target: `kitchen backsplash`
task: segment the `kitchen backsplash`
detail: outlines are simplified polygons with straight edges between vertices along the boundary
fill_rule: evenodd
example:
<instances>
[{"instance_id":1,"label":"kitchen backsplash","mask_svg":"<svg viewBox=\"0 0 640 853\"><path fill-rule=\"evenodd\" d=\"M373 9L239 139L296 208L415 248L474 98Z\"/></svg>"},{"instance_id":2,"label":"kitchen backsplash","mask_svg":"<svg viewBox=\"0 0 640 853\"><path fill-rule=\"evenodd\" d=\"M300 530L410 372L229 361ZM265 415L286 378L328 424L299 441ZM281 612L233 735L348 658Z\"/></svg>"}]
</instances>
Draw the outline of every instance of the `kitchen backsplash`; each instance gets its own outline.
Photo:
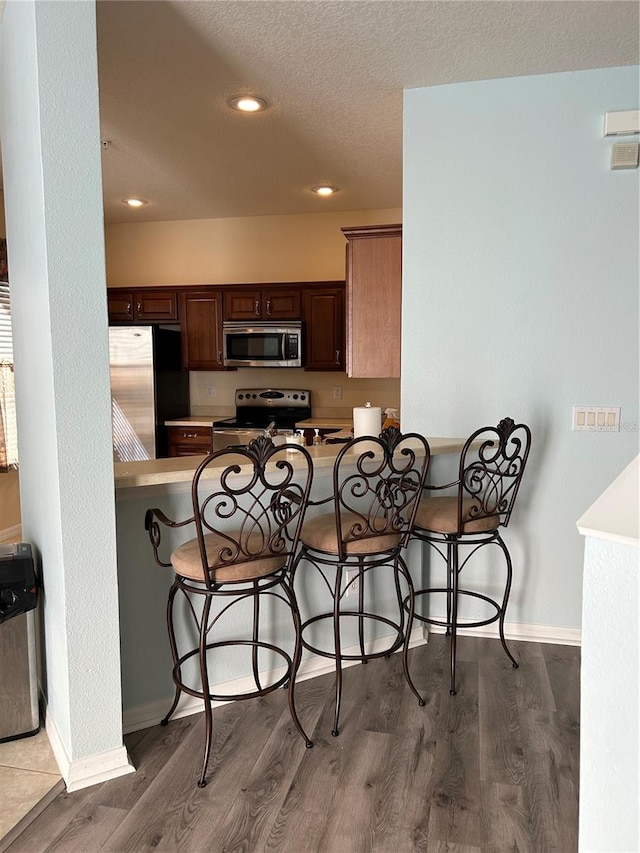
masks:
<instances>
[{"instance_id":1,"label":"kitchen backsplash","mask_svg":"<svg viewBox=\"0 0 640 853\"><path fill-rule=\"evenodd\" d=\"M322 418L351 418L353 407L362 406L369 400L375 406L400 408L400 379L348 379L344 373L307 372L302 369L282 368L263 369L253 368L227 372L190 372L190 407L192 415L213 415L221 417L235 415L235 392L237 388L263 388L274 387L310 389L313 415ZM340 397L336 397L333 389L340 389Z\"/></svg>"}]
</instances>

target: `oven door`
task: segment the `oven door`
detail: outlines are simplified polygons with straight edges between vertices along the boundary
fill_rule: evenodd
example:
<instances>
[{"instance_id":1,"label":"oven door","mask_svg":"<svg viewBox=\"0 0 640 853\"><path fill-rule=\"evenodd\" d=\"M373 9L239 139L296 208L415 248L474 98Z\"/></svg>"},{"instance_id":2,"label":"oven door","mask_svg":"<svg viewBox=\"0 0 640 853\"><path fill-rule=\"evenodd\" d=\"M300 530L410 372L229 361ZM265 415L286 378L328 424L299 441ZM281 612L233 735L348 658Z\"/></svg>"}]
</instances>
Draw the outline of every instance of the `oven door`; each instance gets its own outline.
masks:
<instances>
[{"instance_id":1,"label":"oven door","mask_svg":"<svg viewBox=\"0 0 640 853\"><path fill-rule=\"evenodd\" d=\"M216 428L214 427L212 431L213 447L213 452L235 445L246 445L251 441L264 433L264 429L240 428Z\"/></svg>"},{"instance_id":2,"label":"oven door","mask_svg":"<svg viewBox=\"0 0 640 853\"><path fill-rule=\"evenodd\" d=\"M301 353L301 324L282 326L278 324L255 324L250 326L236 323L224 323L223 328L223 341L224 365L232 367L298 367L302 366Z\"/></svg>"}]
</instances>

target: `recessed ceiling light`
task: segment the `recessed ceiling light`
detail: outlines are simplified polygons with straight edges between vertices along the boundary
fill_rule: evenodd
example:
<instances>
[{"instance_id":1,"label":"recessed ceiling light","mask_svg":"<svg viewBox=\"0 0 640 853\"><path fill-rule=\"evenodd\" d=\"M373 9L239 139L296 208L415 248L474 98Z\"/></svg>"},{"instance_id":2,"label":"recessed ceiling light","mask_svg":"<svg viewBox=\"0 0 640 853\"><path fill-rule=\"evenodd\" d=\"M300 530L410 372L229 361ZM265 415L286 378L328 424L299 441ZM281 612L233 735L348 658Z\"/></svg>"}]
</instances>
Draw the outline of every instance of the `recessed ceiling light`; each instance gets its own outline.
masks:
<instances>
[{"instance_id":1,"label":"recessed ceiling light","mask_svg":"<svg viewBox=\"0 0 640 853\"><path fill-rule=\"evenodd\" d=\"M241 96L237 96L230 99L229 104L233 109L247 113L253 113L263 111L267 106L267 102L262 98L251 95L245 95Z\"/></svg>"},{"instance_id":2,"label":"recessed ceiling light","mask_svg":"<svg viewBox=\"0 0 640 853\"><path fill-rule=\"evenodd\" d=\"M312 192L313 192L321 196L330 196L338 192L339 192L339 188L334 186L326 185L320 185L312 188Z\"/></svg>"},{"instance_id":3,"label":"recessed ceiling light","mask_svg":"<svg viewBox=\"0 0 640 853\"><path fill-rule=\"evenodd\" d=\"M122 203L127 205L131 207L137 208L146 205L148 202L145 200L137 198L126 198L122 199Z\"/></svg>"}]
</instances>

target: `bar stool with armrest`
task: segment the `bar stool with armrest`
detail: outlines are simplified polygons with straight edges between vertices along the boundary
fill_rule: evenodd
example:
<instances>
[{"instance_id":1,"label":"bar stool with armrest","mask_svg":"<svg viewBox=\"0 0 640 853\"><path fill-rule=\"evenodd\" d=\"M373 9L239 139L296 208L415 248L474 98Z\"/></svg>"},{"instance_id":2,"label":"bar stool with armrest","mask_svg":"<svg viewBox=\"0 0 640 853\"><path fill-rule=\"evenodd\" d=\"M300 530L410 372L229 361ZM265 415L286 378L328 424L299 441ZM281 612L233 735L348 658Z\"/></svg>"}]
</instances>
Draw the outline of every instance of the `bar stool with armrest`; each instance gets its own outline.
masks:
<instances>
[{"instance_id":1,"label":"bar stool with armrest","mask_svg":"<svg viewBox=\"0 0 640 853\"><path fill-rule=\"evenodd\" d=\"M407 660L407 654L413 617L413 584L401 552L408 542L430 459L430 450L425 438L416 434L402 435L396 427L389 427L377 437L355 438L343 446L334 462L332 495L311 505L329 504L331 511L305 521L301 533L299 554L294 563L294 581L308 589L309 572L301 570L308 565L316 569L331 597L331 609L306 619L302 625L302 645L311 652L335 660L335 708L332 735L338 736L342 688L342 661L359 661L363 663L383 655L388 657L402 646L402 661L405 678L420 704L425 705L410 677ZM398 616L392 619L374 612L374 602L367 600L365 589L369 573L386 568L397 600ZM393 638L382 652L367 649L365 625L371 628L382 624L391 629ZM357 619L357 651L343 651L343 625ZM320 648L319 639L309 637L326 619L332 622L333 639ZM408 589L408 614L406 620L400 581L402 577ZM353 590L355 602L350 609L345 599L357 580L357 593Z\"/></svg>"},{"instance_id":2,"label":"bar stool with armrest","mask_svg":"<svg viewBox=\"0 0 640 853\"><path fill-rule=\"evenodd\" d=\"M510 418L505 418L495 427L480 428L468 438L461 452L458 479L450 483L438 486L427 485L417 510L412 538L428 543L447 564L447 586L415 590L416 606L422 596L441 594L446 595L446 618L434 618L415 612L416 620L445 628L450 638L450 694L456 694L456 647L458 627L473 628L498 622L501 643L514 668L519 666L505 642L504 623L512 582L512 561L507 547L500 534L500 528L508 525L527 461L531 442L531 433L528 426L516 423ZM500 601L477 591L459 588L459 576L470 558L485 545L496 545L503 552L506 562L506 579ZM488 618L473 619L460 625L458 613L460 595L482 600L491 607ZM427 492L455 488L455 495L428 497ZM460 564L459 550L464 546L471 549ZM407 610L412 605L407 600Z\"/></svg>"},{"instance_id":3,"label":"bar stool with armrest","mask_svg":"<svg viewBox=\"0 0 640 853\"><path fill-rule=\"evenodd\" d=\"M302 654L299 610L289 580L290 565L296 549L312 482L312 463L308 451L300 445L275 446L269 437L261 436L245 446L227 448L208 455L196 469L191 488L193 516L181 522L170 521L159 509L148 509L145 519L157 565L173 568L175 574L167 605L167 623L173 663L174 700L161 725L166 725L176 709L182 692L203 699L205 718L205 748L198 786L204 788L213 732L212 702L257 698L288 684L288 703L293 722L308 747L312 746L297 717L294 698L295 676ZM246 668L251 670L252 686L245 692L237 694L218 694L209 677L210 658L225 649L249 652ZM293 654L266 639L261 618L261 601L283 601L292 615L294 642ZM169 563L159 559L160 523L174 529L193 524L196 536L173 550ZM184 643L184 625L176 637L175 610L178 595L183 596L192 640L187 651L177 648ZM186 672L196 660L199 674ZM281 665L272 676L274 662Z\"/></svg>"}]
</instances>

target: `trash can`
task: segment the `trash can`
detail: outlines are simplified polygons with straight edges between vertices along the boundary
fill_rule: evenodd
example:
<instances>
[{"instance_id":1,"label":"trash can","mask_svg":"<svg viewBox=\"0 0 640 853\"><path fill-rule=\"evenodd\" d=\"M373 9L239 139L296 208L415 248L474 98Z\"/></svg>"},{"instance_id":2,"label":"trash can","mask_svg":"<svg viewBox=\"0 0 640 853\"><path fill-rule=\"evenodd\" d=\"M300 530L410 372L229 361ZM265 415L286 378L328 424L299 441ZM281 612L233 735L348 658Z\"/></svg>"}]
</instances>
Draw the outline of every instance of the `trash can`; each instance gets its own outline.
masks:
<instances>
[{"instance_id":1,"label":"trash can","mask_svg":"<svg viewBox=\"0 0 640 853\"><path fill-rule=\"evenodd\" d=\"M30 544L24 543L0 545L0 742L8 741L33 735L39 731L35 617L38 594L34 563Z\"/></svg>"}]
</instances>

